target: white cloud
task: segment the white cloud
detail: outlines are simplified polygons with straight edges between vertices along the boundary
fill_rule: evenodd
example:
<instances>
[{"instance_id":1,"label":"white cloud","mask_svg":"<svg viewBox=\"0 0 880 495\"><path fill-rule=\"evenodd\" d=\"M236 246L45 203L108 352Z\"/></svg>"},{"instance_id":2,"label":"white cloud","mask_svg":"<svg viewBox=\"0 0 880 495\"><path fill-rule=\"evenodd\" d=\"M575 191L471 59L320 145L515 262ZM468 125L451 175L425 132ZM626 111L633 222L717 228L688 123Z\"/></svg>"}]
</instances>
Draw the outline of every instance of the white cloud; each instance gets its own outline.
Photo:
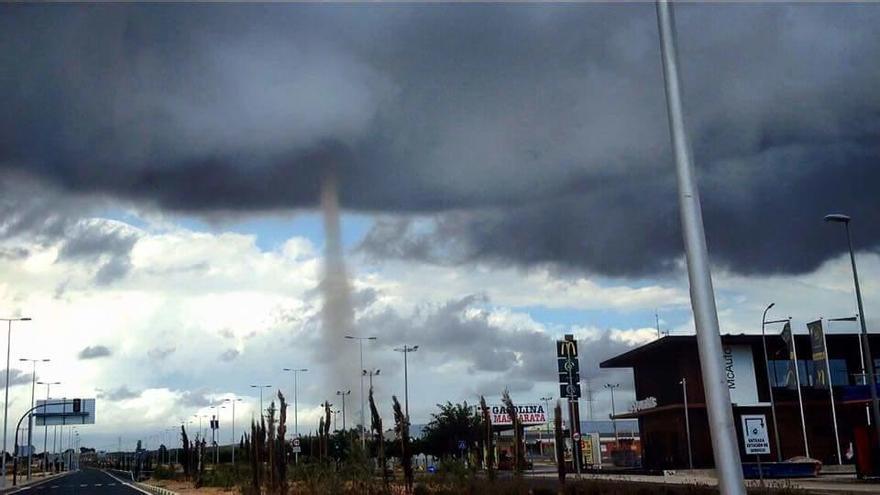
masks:
<instances>
[{"instance_id":1,"label":"white cloud","mask_svg":"<svg viewBox=\"0 0 880 495\"><path fill-rule=\"evenodd\" d=\"M320 250L307 238L292 237L273 249L260 249L253 235L196 232L159 217L138 228L116 221L90 219L89 224L102 228L102 222L138 236L130 251L131 267L123 277L101 286L94 284L94 265L79 259L59 259L58 245L14 242L29 251L25 259L0 259L0 303L6 314L32 316L34 321L13 324L12 355L16 357L50 357L53 362L38 366L38 378L64 382L53 390L53 396L95 396L99 390L120 392L117 400L98 399L98 425L80 430L114 446L116 434L132 440L171 427L184 418L212 413L206 401L241 397L236 410L239 431L258 407L259 395L248 386L254 382L274 385L264 399L265 406L279 387L290 397L292 377L280 372L282 367L301 366L312 369L299 380L300 431L313 431L322 410L316 405L329 397L312 344L320 302L315 289L321 277ZM688 313L689 301L683 279L661 282L565 277L546 271L478 267L472 270L393 262L378 268L356 257L350 260L354 287L363 297L360 320L376 319L387 310L422 325L434 311L469 294L484 294L455 314L466 324L485 321L481 331L502 332L501 337L519 342L542 342L564 333L574 333L588 352L601 352L646 343L656 338L656 329L615 323L606 328L588 320L570 326L543 320L534 307L560 311L599 311L620 315L657 308ZM813 274L794 277L743 277L717 271L715 276L722 330L735 332L759 330L760 312L770 302L777 302L775 312L803 322L818 316L842 316L855 311L848 258L832 259ZM441 351L426 344L410 357L410 405L416 420L426 419L437 401L473 399L478 390L493 390L509 376L479 369L461 342ZM389 351L401 342L382 342L368 350L369 366L383 367L376 384L379 398L387 401L392 393L402 397L401 355ZM859 253L867 311L879 305L877 275L880 271L880 255ZM552 349L522 349L511 345L514 362L529 364L516 379L543 373L541 353L546 351L548 368L553 366ZM23 411L30 398L27 385L15 385L10 392L11 418ZM87 346L106 346L113 354L101 359L79 360L75 354ZM596 385L611 376L595 369L595 363L581 363ZM604 416L607 399L596 386L596 417ZM553 391L552 384L540 382L549 389L518 392L524 396ZM692 322L672 328L673 332L693 331ZM358 398L354 397L349 413L356 418ZM231 408L220 413L229 422ZM485 349L490 362L495 349ZM625 373L612 376L626 381Z\"/></svg>"}]
</instances>

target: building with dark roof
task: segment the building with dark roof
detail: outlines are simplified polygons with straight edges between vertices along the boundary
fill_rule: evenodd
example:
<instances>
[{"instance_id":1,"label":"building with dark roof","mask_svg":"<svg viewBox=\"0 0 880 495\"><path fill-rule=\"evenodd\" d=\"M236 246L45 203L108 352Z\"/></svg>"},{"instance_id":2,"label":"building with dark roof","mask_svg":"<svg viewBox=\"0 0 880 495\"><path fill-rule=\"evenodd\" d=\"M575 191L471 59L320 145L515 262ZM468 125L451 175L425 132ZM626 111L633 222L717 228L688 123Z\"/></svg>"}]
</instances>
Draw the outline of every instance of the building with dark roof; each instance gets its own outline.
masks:
<instances>
[{"instance_id":1,"label":"building with dark roof","mask_svg":"<svg viewBox=\"0 0 880 495\"><path fill-rule=\"evenodd\" d=\"M643 449L642 465L649 469L682 469L688 467L687 439L685 426L682 378L686 385L694 468L706 468L714 466L695 335L664 337L602 362L601 368L632 368L636 401L629 412L615 415L620 419L638 419ZM722 335L725 368L739 441L742 447L741 414L766 414L772 453L761 456L761 461L775 461L779 451L784 459L806 454L797 390L794 379L788 377L789 363L788 348L780 335L768 335L766 341L769 366L765 366L761 335ZM847 455L856 427L863 427L871 420L867 410L869 395L862 371L860 337L855 333L839 334L827 333L831 388L835 399L841 452L845 462L850 462ZM801 392L803 399L809 456L829 464L837 463L830 396L828 388L820 388L815 373L821 368L812 361L810 336L797 334L795 338ZM775 443L770 406L770 386L772 386L776 406L780 446ZM880 335L870 335L871 349L880 352ZM747 458L741 449L743 460L755 460L753 455ZM880 364L880 360L875 359L875 370Z\"/></svg>"}]
</instances>

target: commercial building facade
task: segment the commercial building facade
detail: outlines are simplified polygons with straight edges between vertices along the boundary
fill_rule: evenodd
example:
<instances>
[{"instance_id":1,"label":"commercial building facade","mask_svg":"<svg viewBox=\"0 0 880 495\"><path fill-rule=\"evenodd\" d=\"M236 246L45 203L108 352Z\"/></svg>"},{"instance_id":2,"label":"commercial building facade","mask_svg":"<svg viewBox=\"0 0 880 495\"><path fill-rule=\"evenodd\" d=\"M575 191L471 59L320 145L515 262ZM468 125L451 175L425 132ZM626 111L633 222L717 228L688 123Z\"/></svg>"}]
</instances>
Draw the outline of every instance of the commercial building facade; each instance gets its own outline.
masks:
<instances>
[{"instance_id":1,"label":"commercial building facade","mask_svg":"<svg viewBox=\"0 0 880 495\"><path fill-rule=\"evenodd\" d=\"M602 362L601 368L632 368L637 401L629 412L616 415L620 419L638 419L642 442L642 465L648 469L683 469L689 467L684 402L684 386L687 392L693 468L708 468L714 466L696 341L695 336L666 336ZM738 435L742 446L741 415L746 414L765 414L768 420L771 454L761 456L762 461L775 461L780 451L783 459L806 455L796 379L790 375L788 346L779 335L767 335L766 341L769 369L765 364L761 335L722 335L723 359ZM850 447L856 427L866 425L870 421L867 409L869 393L862 370L859 334L826 333L831 389L834 395L842 462L850 462ZM796 334L794 338L809 456L828 464L838 463L831 403L828 388L823 388L817 375L823 367L812 362L810 335ZM769 389L772 384L779 429L779 446L773 431ZM880 335L870 335L870 346L880 353ZM755 461L754 456L746 457L741 448L742 459Z\"/></svg>"}]
</instances>

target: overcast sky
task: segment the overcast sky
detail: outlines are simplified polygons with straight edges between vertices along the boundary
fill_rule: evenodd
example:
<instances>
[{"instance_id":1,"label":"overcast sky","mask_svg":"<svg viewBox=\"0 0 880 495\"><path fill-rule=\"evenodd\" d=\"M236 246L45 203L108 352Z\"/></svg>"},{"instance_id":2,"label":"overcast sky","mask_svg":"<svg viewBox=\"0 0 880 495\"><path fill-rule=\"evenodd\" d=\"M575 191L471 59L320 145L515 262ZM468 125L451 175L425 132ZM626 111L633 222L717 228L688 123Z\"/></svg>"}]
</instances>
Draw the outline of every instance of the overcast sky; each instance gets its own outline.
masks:
<instances>
[{"instance_id":1,"label":"overcast sky","mask_svg":"<svg viewBox=\"0 0 880 495\"><path fill-rule=\"evenodd\" d=\"M13 326L11 417L18 417L30 399L29 372L17 358L52 358L37 370L38 379L64 382L51 395L98 396L98 425L82 429L87 442L104 449L167 429L195 414L210 414L210 402L238 395L239 428L258 405L251 383L271 384L289 394L293 379L281 367L308 367L299 387L300 432L315 429L319 402L354 386L350 417L357 417L358 377L340 375L321 340L323 227L317 209L321 178L332 166L339 176L343 242L352 286L356 333L379 337L365 348L366 366L383 370L375 383L384 414L390 419L390 394L403 395L401 343L421 346L410 358L410 407L415 424L425 422L438 402L497 398L506 386L518 403L556 394L553 340L572 332L582 339L584 373L595 387L620 381L626 405L633 397L629 374L596 369L599 361L655 338L655 310L664 331L692 333L653 3L536 5L3 5L0 9L0 286L2 314L35 318ZM880 107L876 5L711 5L685 5L676 10L687 115L693 144L723 332L758 332L762 308L776 301L775 317L794 316L796 331L815 318L852 315L855 305L843 231L820 220L831 211L851 213L869 323L880 321L878 198ZM607 417L610 407L605 391L595 393L595 416ZM354 344L340 340L339 352L356 360Z\"/></svg>"}]
</instances>

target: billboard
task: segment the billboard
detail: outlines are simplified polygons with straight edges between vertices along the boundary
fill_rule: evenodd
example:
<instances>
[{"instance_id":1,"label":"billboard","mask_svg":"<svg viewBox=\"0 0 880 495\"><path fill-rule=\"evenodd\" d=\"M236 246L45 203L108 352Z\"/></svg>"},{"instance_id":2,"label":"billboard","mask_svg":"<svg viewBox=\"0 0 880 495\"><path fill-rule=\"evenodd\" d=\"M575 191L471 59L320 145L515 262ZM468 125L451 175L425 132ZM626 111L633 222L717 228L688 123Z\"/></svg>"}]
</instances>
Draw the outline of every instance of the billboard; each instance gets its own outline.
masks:
<instances>
[{"instance_id":1,"label":"billboard","mask_svg":"<svg viewBox=\"0 0 880 495\"><path fill-rule=\"evenodd\" d=\"M543 424L548 421L544 405L540 404L524 404L516 406L518 418L524 426L529 426ZM512 422L510 417L507 412L507 408L503 405L498 404L488 405L493 426L512 426ZM480 406L477 406L478 411Z\"/></svg>"},{"instance_id":2,"label":"billboard","mask_svg":"<svg viewBox=\"0 0 880 495\"><path fill-rule=\"evenodd\" d=\"M37 400L37 407L33 413L36 426L70 425L95 424L95 399L69 398L71 399L59 399Z\"/></svg>"}]
</instances>

